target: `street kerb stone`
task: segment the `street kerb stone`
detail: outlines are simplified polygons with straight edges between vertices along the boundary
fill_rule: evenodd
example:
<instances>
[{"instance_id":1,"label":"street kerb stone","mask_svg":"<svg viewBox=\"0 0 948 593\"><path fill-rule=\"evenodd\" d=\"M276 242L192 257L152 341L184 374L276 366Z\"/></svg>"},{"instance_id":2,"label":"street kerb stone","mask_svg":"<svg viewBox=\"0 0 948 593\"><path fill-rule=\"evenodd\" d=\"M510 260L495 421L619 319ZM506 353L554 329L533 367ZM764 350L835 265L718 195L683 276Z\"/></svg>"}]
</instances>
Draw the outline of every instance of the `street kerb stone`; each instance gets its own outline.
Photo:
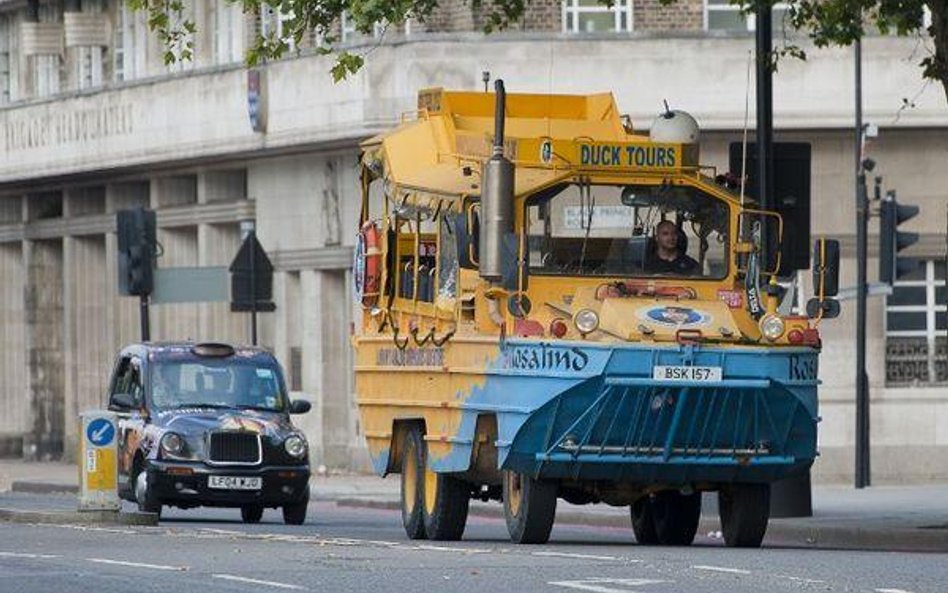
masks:
<instances>
[{"instance_id":1,"label":"street kerb stone","mask_svg":"<svg viewBox=\"0 0 948 593\"><path fill-rule=\"evenodd\" d=\"M154 526L158 524L159 515L153 513L102 511L29 511L14 509L0 508L0 521L16 523L69 525L83 525L94 526L98 525L123 526Z\"/></svg>"}]
</instances>

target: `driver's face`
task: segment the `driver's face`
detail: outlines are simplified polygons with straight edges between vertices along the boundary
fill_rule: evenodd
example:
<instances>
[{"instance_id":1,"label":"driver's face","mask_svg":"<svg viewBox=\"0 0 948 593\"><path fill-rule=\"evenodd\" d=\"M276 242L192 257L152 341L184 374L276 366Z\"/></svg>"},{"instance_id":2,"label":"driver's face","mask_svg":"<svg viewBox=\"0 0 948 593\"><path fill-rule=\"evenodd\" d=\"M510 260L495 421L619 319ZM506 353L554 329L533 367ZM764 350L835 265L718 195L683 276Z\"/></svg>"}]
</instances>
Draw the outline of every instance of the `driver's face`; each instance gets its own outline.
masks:
<instances>
[{"instance_id":1,"label":"driver's face","mask_svg":"<svg viewBox=\"0 0 948 593\"><path fill-rule=\"evenodd\" d=\"M661 224L656 230L656 243L664 250L672 251L677 249L678 236L676 227L672 224Z\"/></svg>"}]
</instances>

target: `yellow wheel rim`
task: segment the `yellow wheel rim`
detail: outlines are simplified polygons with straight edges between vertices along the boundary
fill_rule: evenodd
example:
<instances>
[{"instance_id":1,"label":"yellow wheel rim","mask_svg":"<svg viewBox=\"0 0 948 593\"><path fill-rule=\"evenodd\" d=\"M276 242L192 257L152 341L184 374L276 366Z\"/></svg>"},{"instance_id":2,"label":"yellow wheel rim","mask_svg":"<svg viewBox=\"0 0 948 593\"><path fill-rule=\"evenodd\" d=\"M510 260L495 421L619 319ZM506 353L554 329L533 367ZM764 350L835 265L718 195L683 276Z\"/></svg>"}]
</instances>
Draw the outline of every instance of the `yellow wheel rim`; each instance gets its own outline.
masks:
<instances>
[{"instance_id":1,"label":"yellow wheel rim","mask_svg":"<svg viewBox=\"0 0 948 593\"><path fill-rule=\"evenodd\" d=\"M506 494L506 499L509 511L512 516L519 516L522 503L522 478L520 474L515 472L508 473L508 486Z\"/></svg>"},{"instance_id":2,"label":"yellow wheel rim","mask_svg":"<svg viewBox=\"0 0 948 593\"><path fill-rule=\"evenodd\" d=\"M424 471L425 505L426 512L430 515L434 513L437 498L438 478L437 473L431 470L426 466Z\"/></svg>"},{"instance_id":3,"label":"yellow wheel rim","mask_svg":"<svg viewBox=\"0 0 948 593\"><path fill-rule=\"evenodd\" d=\"M403 507L409 516L414 510L417 498L418 482L418 477L416 455L414 447L410 447L405 451L405 455L409 456L409 463L405 464L402 475L403 488L402 493L403 500L402 501Z\"/></svg>"}]
</instances>

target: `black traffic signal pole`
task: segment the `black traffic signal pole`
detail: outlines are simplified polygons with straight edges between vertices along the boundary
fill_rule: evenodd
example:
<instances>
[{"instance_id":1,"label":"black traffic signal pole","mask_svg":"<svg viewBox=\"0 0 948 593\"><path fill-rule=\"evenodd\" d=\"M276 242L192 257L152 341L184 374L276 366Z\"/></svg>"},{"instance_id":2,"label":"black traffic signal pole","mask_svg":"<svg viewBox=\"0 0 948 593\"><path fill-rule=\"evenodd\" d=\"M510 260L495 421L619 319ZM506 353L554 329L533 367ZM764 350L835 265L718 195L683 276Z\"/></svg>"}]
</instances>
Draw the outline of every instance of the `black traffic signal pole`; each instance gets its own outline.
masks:
<instances>
[{"instance_id":1,"label":"black traffic signal pole","mask_svg":"<svg viewBox=\"0 0 948 593\"><path fill-rule=\"evenodd\" d=\"M857 38L854 45L855 57L855 179L857 246L857 296L856 345L857 349L856 364L856 388L855 407L856 415L855 470L855 488L860 489L870 485L869 390L868 377L866 371L867 246L868 222L868 204L863 149L864 132L862 104L861 39Z\"/></svg>"},{"instance_id":2,"label":"black traffic signal pole","mask_svg":"<svg viewBox=\"0 0 948 593\"><path fill-rule=\"evenodd\" d=\"M251 342L254 347L258 344L257 328L257 292L255 264L256 254L256 248L255 229L249 231L249 235L251 239L250 246L250 261L249 270L251 290Z\"/></svg>"},{"instance_id":3,"label":"black traffic signal pole","mask_svg":"<svg viewBox=\"0 0 948 593\"><path fill-rule=\"evenodd\" d=\"M140 295L140 318L141 338L144 343L150 340L149 306L149 297L146 295Z\"/></svg>"}]
</instances>

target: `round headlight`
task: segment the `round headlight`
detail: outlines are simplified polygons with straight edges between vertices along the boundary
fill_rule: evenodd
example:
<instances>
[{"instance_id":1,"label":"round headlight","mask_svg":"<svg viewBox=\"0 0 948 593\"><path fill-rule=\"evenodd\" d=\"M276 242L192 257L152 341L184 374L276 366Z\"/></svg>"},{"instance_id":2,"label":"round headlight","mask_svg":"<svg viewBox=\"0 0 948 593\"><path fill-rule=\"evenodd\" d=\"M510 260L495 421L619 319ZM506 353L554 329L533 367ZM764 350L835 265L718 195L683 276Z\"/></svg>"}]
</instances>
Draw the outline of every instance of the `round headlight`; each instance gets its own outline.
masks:
<instances>
[{"instance_id":1,"label":"round headlight","mask_svg":"<svg viewBox=\"0 0 948 593\"><path fill-rule=\"evenodd\" d=\"M161 437L160 444L161 449L166 453L173 455L180 455L184 452L185 446L184 439L179 435L172 432L168 432Z\"/></svg>"},{"instance_id":2,"label":"round headlight","mask_svg":"<svg viewBox=\"0 0 948 593\"><path fill-rule=\"evenodd\" d=\"M599 317L597 313L590 309L582 309L575 315L573 320L576 327L579 332L584 335L596 330L599 325Z\"/></svg>"},{"instance_id":3,"label":"round headlight","mask_svg":"<svg viewBox=\"0 0 948 593\"><path fill-rule=\"evenodd\" d=\"M784 333L785 329L785 325L782 319L775 315L767 315L761 320L760 325L761 332L765 338L771 341L774 341L780 338Z\"/></svg>"},{"instance_id":4,"label":"round headlight","mask_svg":"<svg viewBox=\"0 0 948 593\"><path fill-rule=\"evenodd\" d=\"M305 439L298 435L290 435L284 442L285 449L288 454L296 458L301 458L306 454L307 446Z\"/></svg>"}]
</instances>

